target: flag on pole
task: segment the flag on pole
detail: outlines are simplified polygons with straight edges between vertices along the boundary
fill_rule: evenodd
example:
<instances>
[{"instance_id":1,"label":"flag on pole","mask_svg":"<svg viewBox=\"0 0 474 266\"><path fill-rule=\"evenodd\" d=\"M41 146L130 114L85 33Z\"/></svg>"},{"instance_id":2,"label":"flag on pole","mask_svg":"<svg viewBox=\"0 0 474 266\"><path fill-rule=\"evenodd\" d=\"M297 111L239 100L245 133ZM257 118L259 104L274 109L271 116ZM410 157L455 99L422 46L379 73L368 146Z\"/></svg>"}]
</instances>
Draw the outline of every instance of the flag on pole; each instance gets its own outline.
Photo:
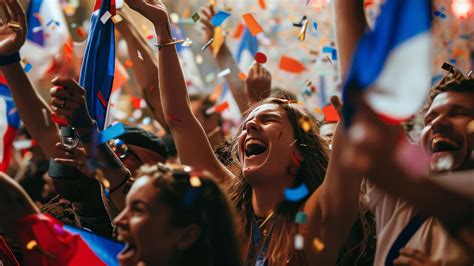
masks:
<instances>
[{"instance_id":1,"label":"flag on pole","mask_svg":"<svg viewBox=\"0 0 474 266\"><path fill-rule=\"evenodd\" d=\"M100 131L106 127L105 123L107 116L110 97L114 78L115 62L115 49L114 26L111 17L115 15L115 0L103 0L100 5L99 9L93 12L91 20L91 28L88 39L80 76L80 85L86 89L86 99L89 111L93 119L97 121Z\"/></svg>"},{"instance_id":2,"label":"flag on pole","mask_svg":"<svg viewBox=\"0 0 474 266\"><path fill-rule=\"evenodd\" d=\"M408 0L387 0L381 8L381 13L377 19L373 30L364 34L359 43L355 53L350 71L343 90L343 114L345 118L345 122L348 126L351 118L356 111L355 105L351 102L352 96L361 93L368 104L386 121L392 123L399 123L409 118L417 112L422 105L430 89L431 71L431 55L430 51L431 41L430 27L431 23L431 1L427 0L412 1Z\"/></svg>"},{"instance_id":3,"label":"flag on pole","mask_svg":"<svg viewBox=\"0 0 474 266\"><path fill-rule=\"evenodd\" d=\"M4 173L7 169L10 161L12 157L13 147L13 142L16 137L21 124L20 116L16 110L15 104L13 100L9 89L3 76L0 79L0 139L0 171Z\"/></svg>"}]
</instances>

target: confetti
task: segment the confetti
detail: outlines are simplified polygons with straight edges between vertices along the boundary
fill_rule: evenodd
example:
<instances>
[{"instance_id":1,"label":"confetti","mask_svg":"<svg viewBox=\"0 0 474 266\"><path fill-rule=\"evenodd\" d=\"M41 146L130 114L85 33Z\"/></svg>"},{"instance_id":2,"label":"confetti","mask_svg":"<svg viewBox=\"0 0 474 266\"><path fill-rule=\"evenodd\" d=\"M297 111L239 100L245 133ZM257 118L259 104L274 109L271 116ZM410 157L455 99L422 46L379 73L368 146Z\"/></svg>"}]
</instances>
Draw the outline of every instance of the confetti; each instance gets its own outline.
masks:
<instances>
[{"instance_id":1,"label":"confetti","mask_svg":"<svg viewBox=\"0 0 474 266\"><path fill-rule=\"evenodd\" d=\"M333 105L329 105L325 107L324 107L322 111L323 111L325 118L326 123L331 123L338 122L340 118L339 119L339 115Z\"/></svg>"},{"instance_id":2,"label":"confetti","mask_svg":"<svg viewBox=\"0 0 474 266\"><path fill-rule=\"evenodd\" d=\"M212 17L210 21L215 27L217 27L221 26L223 22L231 16L231 14L227 12L223 11L220 11Z\"/></svg>"},{"instance_id":3,"label":"confetti","mask_svg":"<svg viewBox=\"0 0 474 266\"><path fill-rule=\"evenodd\" d=\"M263 32L263 29L251 13L247 13L242 16L249 30L253 36L255 36L260 33Z\"/></svg>"},{"instance_id":4,"label":"confetti","mask_svg":"<svg viewBox=\"0 0 474 266\"><path fill-rule=\"evenodd\" d=\"M301 20L299 20L301 21L297 23L293 23L293 26L296 27L303 27L303 24L306 19L307 21L307 16L305 16L307 15L303 16Z\"/></svg>"},{"instance_id":5,"label":"confetti","mask_svg":"<svg viewBox=\"0 0 474 266\"><path fill-rule=\"evenodd\" d=\"M200 187L202 184L200 178L197 176L193 176L189 178L191 179L189 180L192 187Z\"/></svg>"},{"instance_id":6,"label":"confetti","mask_svg":"<svg viewBox=\"0 0 474 266\"><path fill-rule=\"evenodd\" d=\"M213 42L214 40L212 37L201 49L201 51L205 51Z\"/></svg>"},{"instance_id":7,"label":"confetti","mask_svg":"<svg viewBox=\"0 0 474 266\"><path fill-rule=\"evenodd\" d=\"M441 19L445 19L447 16L446 14L441 11L437 10L439 11L435 11L434 14L435 16L441 18Z\"/></svg>"},{"instance_id":8,"label":"confetti","mask_svg":"<svg viewBox=\"0 0 474 266\"><path fill-rule=\"evenodd\" d=\"M115 24L119 23L123 21L123 18L118 14L117 14L111 18L112 22Z\"/></svg>"},{"instance_id":9,"label":"confetti","mask_svg":"<svg viewBox=\"0 0 474 266\"><path fill-rule=\"evenodd\" d=\"M194 23L195 23L200 20L200 16L199 13L195 12L197 13L194 13L191 17Z\"/></svg>"},{"instance_id":10,"label":"confetti","mask_svg":"<svg viewBox=\"0 0 474 266\"><path fill-rule=\"evenodd\" d=\"M246 74L242 72L240 72L239 75L239 79L243 81L245 81L247 78Z\"/></svg>"},{"instance_id":11,"label":"confetti","mask_svg":"<svg viewBox=\"0 0 474 266\"><path fill-rule=\"evenodd\" d=\"M112 16L110 12L108 11L106 11L102 16L100 19L103 24L105 24Z\"/></svg>"},{"instance_id":12,"label":"confetti","mask_svg":"<svg viewBox=\"0 0 474 266\"><path fill-rule=\"evenodd\" d=\"M213 40L214 40L211 45L214 57L217 56L217 55L225 41L224 33L222 28L221 27L217 27L214 31L214 35Z\"/></svg>"},{"instance_id":13,"label":"confetti","mask_svg":"<svg viewBox=\"0 0 474 266\"><path fill-rule=\"evenodd\" d=\"M28 250L32 250L38 246L38 243L34 240L32 240L28 242L26 246L26 247Z\"/></svg>"},{"instance_id":14,"label":"confetti","mask_svg":"<svg viewBox=\"0 0 474 266\"><path fill-rule=\"evenodd\" d=\"M306 39L306 34L309 22L309 20L305 20L302 27L300 32L298 36L298 40L302 42L303 41Z\"/></svg>"},{"instance_id":15,"label":"confetti","mask_svg":"<svg viewBox=\"0 0 474 266\"><path fill-rule=\"evenodd\" d=\"M265 0L258 0L259 4L259 5L262 9L266 9L266 4Z\"/></svg>"},{"instance_id":16,"label":"confetti","mask_svg":"<svg viewBox=\"0 0 474 266\"><path fill-rule=\"evenodd\" d=\"M290 201L295 202L299 201L307 197L309 193L309 191L307 187L303 182L301 185L295 188L286 188L284 191L284 195L286 200Z\"/></svg>"},{"instance_id":17,"label":"confetti","mask_svg":"<svg viewBox=\"0 0 474 266\"><path fill-rule=\"evenodd\" d=\"M267 62L267 58L266 55L260 52L257 52L255 55L255 61L260 64L264 64Z\"/></svg>"},{"instance_id":18,"label":"confetti","mask_svg":"<svg viewBox=\"0 0 474 266\"><path fill-rule=\"evenodd\" d=\"M447 154L447 155L441 157L435 162L434 169L436 169L438 171L447 171L452 169L454 162L453 156L451 154Z\"/></svg>"},{"instance_id":19,"label":"confetti","mask_svg":"<svg viewBox=\"0 0 474 266\"><path fill-rule=\"evenodd\" d=\"M313 246L316 252L319 253L323 250L324 250L325 246L325 244L320 240L318 239L320 238L314 238L313 241Z\"/></svg>"},{"instance_id":20,"label":"confetti","mask_svg":"<svg viewBox=\"0 0 474 266\"><path fill-rule=\"evenodd\" d=\"M229 103L226 101L222 103L214 106L206 110L206 115L210 115L214 113L220 113L228 109L229 107Z\"/></svg>"},{"instance_id":21,"label":"confetti","mask_svg":"<svg viewBox=\"0 0 474 266\"><path fill-rule=\"evenodd\" d=\"M302 235L300 234L296 234L295 237L294 241L295 249L298 250L302 250L304 247L304 239Z\"/></svg>"},{"instance_id":22,"label":"confetti","mask_svg":"<svg viewBox=\"0 0 474 266\"><path fill-rule=\"evenodd\" d=\"M301 117L299 120L299 125L302 130L306 132L309 132L311 129L311 122L309 118L307 117Z\"/></svg>"},{"instance_id":23,"label":"confetti","mask_svg":"<svg viewBox=\"0 0 474 266\"><path fill-rule=\"evenodd\" d=\"M140 51L138 49L137 51L137 55L140 60L143 61L143 57Z\"/></svg>"},{"instance_id":24,"label":"confetti","mask_svg":"<svg viewBox=\"0 0 474 266\"><path fill-rule=\"evenodd\" d=\"M280 60L280 64L279 65L280 69L285 71L294 73L298 73L302 72L306 70L305 66L299 60L286 56L282 56Z\"/></svg>"},{"instance_id":25,"label":"confetti","mask_svg":"<svg viewBox=\"0 0 474 266\"><path fill-rule=\"evenodd\" d=\"M40 26L36 26L38 27L33 27L32 30L33 33L37 33L41 31L42 31L42 27Z\"/></svg>"},{"instance_id":26,"label":"confetti","mask_svg":"<svg viewBox=\"0 0 474 266\"><path fill-rule=\"evenodd\" d=\"M33 147L33 140L29 139L25 139L27 140L16 140L13 142L13 146L15 150L21 150L28 149L32 147Z\"/></svg>"},{"instance_id":27,"label":"confetti","mask_svg":"<svg viewBox=\"0 0 474 266\"><path fill-rule=\"evenodd\" d=\"M116 138L120 136L125 133L125 129L123 124L122 123L118 123L106 129L99 133L99 144L103 144L107 142L108 140Z\"/></svg>"},{"instance_id":28,"label":"confetti","mask_svg":"<svg viewBox=\"0 0 474 266\"><path fill-rule=\"evenodd\" d=\"M218 78L226 76L231 73L231 72L230 68L226 68L226 69L218 73L217 76Z\"/></svg>"},{"instance_id":29,"label":"confetti","mask_svg":"<svg viewBox=\"0 0 474 266\"><path fill-rule=\"evenodd\" d=\"M326 46L325 48L324 46L322 52L325 53L330 53L331 55L332 60L336 60L338 59L337 54L337 50L335 48Z\"/></svg>"},{"instance_id":30,"label":"confetti","mask_svg":"<svg viewBox=\"0 0 474 266\"><path fill-rule=\"evenodd\" d=\"M295 223L302 224L306 224L307 222L307 215L303 212L297 212L295 219Z\"/></svg>"},{"instance_id":31,"label":"confetti","mask_svg":"<svg viewBox=\"0 0 474 266\"><path fill-rule=\"evenodd\" d=\"M32 65L29 63L28 63L24 66L24 70L26 74L27 73L32 69Z\"/></svg>"},{"instance_id":32,"label":"confetti","mask_svg":"<svg viewBox=\"0 0 474 266\"><path fill-rule=\"evenodd\" d=\"M128 68L131 68L133 65L133 61L129 59L128 59L124 62L124 66Z\"/></svg>"},{"instance_id":33,"label":"confetti","mask_svg":"<svg viewBox=\"0 0 474 266\"><path fill-rule=\"evenodd\" d=\"M310 87L312 84L313 83L309 80L308 79L305 83L305 86Z\"/></svg>"},{"instance_id":34,"label":"confetti","mask_svg":"<svg viewBox=\"0 0 474 266\"><path fill-rule=\"evenodd\" d=\"M242 35L245 29L245 25L242 23L240 23L236 28L232 36L233 38L237 39L241 38Z\"/></svg>"},{"instance_id":35,"label":"confetti","mask_svg":"<svg viewBox=\"0 0 474 266\"><path fill-rule=\"evenodd\" d=\"M69 125L68 124L67 120L63 117L58 116L55 112L52 112L50 116L52 122L57 124L61 126L65 125Z\"/></svg>"}]
</instances>

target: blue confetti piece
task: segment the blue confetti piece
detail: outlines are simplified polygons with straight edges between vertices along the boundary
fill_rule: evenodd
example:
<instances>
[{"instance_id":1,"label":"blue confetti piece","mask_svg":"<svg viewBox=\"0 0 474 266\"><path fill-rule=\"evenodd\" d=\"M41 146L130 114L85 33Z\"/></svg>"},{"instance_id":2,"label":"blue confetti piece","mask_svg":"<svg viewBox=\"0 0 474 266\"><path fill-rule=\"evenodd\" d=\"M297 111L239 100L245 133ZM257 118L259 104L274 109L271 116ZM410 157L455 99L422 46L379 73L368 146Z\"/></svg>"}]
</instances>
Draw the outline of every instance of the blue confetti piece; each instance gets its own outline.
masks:
<instances>
[{"instance_id":1,"label":"blue confetti piece","mask_svg":"<svg viewBox=\"0 0 474 266\"><path fill-rule=\"evenodd\" d=\"M324 46L322 52L325 53L330 53L332 58L332 60L337 60L338 56L337 55L337 50L335 48L326 46L325 48Z\"/></svg>"},{"instance_id":2,"label":"blue confetti piece","mask_svg":"<svg viewBox=\"0 0 474 266\"><path fill-rule=\"evenodd\" d=\"M456 59L452 58L454 59L451 59L449 60L452 65L456 65L456 61L457 63Z\"/></svg>"},{"instance_id":3,"label":"blue confetti piece","mask_svg":"<svg viewBox=\"0 0 474 266\"><path fill-rule=\"evenodd\" d=\"M307 222L307 215L303 212L297 212L296 216L295 217L295 223L302 224L306 224Z\"/></svg>"},{"instance_id":4,"label":"blue confetti piece","mask_svg":"<svg viewBox=\"0 0 474 266\"><path fill-rule=\"evenodd\" d=\"M303 182L299 187L295 188L286 188L284 191L284 195L286 200L294 202L300 201L301 200L308 196L309 192L308 188L307 187Z\"/></svg>"},{"instance_id":5,"label":"blue confetti piece","mask_svg":"<svg viewBox=\"0 0 474 266\"><path fill-rule=\"evenodd\" d=\"M99 144L103 144L107 142L108 140L116 138L120 136L125 133L125 129L123 124L121 122L110 127L99 133Z\"/></svg>"},{"instance_id":6,"label":"blue confetti piece","mask_svg":"<svg viewBox=\"0 0 474 266\"><path fill-rule=\"evenodd\" d=\"M28 63L24 66L24 70L26 74L27 73L32 69L32 65L29 63Z\"/></svg>"},{"instance_id":7,"label":"blue confetti piece","mask_svg":"<svg viewBox=\"0 0 474 266\"><path fill-rule=\"evenodd\" d=\"M317 22L313 22L313 27L316 32L318 30L318 26Z\"/></svg>"},{"instance_id":8,"label":"blue confetti piece","mask_svg":"<svg viewBox=\"0 0 474 266\"><path fill-rule=\"evenodd\" d=\"M442 13L444 12L439 11L435 11L434 14L436 16L442 18L440 19L445 19L447 17L446 14Z\"/></svg>"},{"instance_id":9,"label":"blue confetti piece","mask_svg":"<svg viewBox=\"0 0 474 266\"><path fill-rule=\"evenodd\" d=\"M442 75L438 75L433 77L432 76L431 84L434 85L440 80L442 79Z\"/></svg>"},{"instance_id":10,"label":"blue confetti piece","mask_svg":"<svg viewBox=\"0 0 474 266\"><path fill-rule=\"evenodd\" d=\"M212 17L210 21L211 23L212 24L217 27L221 26L221 25L227 18L231 16L231 14L223 11L219 11L217 14Z\"/></svg>"}]
</instances>

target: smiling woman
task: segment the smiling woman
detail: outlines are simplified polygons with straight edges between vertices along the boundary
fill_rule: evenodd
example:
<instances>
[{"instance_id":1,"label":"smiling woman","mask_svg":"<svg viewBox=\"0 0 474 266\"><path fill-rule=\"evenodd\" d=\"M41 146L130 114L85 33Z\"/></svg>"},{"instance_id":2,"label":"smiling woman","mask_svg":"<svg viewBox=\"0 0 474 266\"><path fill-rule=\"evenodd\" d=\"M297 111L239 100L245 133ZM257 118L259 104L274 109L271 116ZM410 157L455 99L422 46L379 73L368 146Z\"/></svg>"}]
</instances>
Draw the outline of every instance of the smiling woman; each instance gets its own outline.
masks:
<instances>
[{"instance_id":1,"label":"smiling woman","mask_svg":"<svg viewBox=\"0 0 474 266\"><path fill-rule=\"evenodd\" d=\"M122 265L135 265L139 262L143 262L148 265L241 265L240 253L237 238L234 230L233 215L227 199L212 178L207 177L202 171L193 170L189 167L172 167L168 165L159 164L151 166L142 166L137 175L139 177L132 187L126 199L126 207L114 221L118 229L119 239L127 243L126 247L118 257Z\"/></svg>"}]
</instances>

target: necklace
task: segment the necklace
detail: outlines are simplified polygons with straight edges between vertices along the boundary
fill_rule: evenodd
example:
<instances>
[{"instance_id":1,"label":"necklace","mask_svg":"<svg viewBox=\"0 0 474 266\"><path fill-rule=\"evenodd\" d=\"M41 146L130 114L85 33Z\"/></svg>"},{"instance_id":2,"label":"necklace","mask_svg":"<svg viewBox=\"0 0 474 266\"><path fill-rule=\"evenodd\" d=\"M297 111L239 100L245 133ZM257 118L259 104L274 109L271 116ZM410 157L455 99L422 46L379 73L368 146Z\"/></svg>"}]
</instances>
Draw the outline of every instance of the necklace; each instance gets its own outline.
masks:
<instances>
[{"instance_id":1,"label":"necklace","mask_svg":"<svg viewBox=\"0 0 474 266\"><path fill-rule=\"evenodd\" d=\"M262 235L265 236L267 235L267 231L266 229L262 230L263 226L269 221L272 216L273 216L274 212L271 212L262 222L258 222L258 225L259 231L262 231Z\"/></svg>"}]
</instances>

